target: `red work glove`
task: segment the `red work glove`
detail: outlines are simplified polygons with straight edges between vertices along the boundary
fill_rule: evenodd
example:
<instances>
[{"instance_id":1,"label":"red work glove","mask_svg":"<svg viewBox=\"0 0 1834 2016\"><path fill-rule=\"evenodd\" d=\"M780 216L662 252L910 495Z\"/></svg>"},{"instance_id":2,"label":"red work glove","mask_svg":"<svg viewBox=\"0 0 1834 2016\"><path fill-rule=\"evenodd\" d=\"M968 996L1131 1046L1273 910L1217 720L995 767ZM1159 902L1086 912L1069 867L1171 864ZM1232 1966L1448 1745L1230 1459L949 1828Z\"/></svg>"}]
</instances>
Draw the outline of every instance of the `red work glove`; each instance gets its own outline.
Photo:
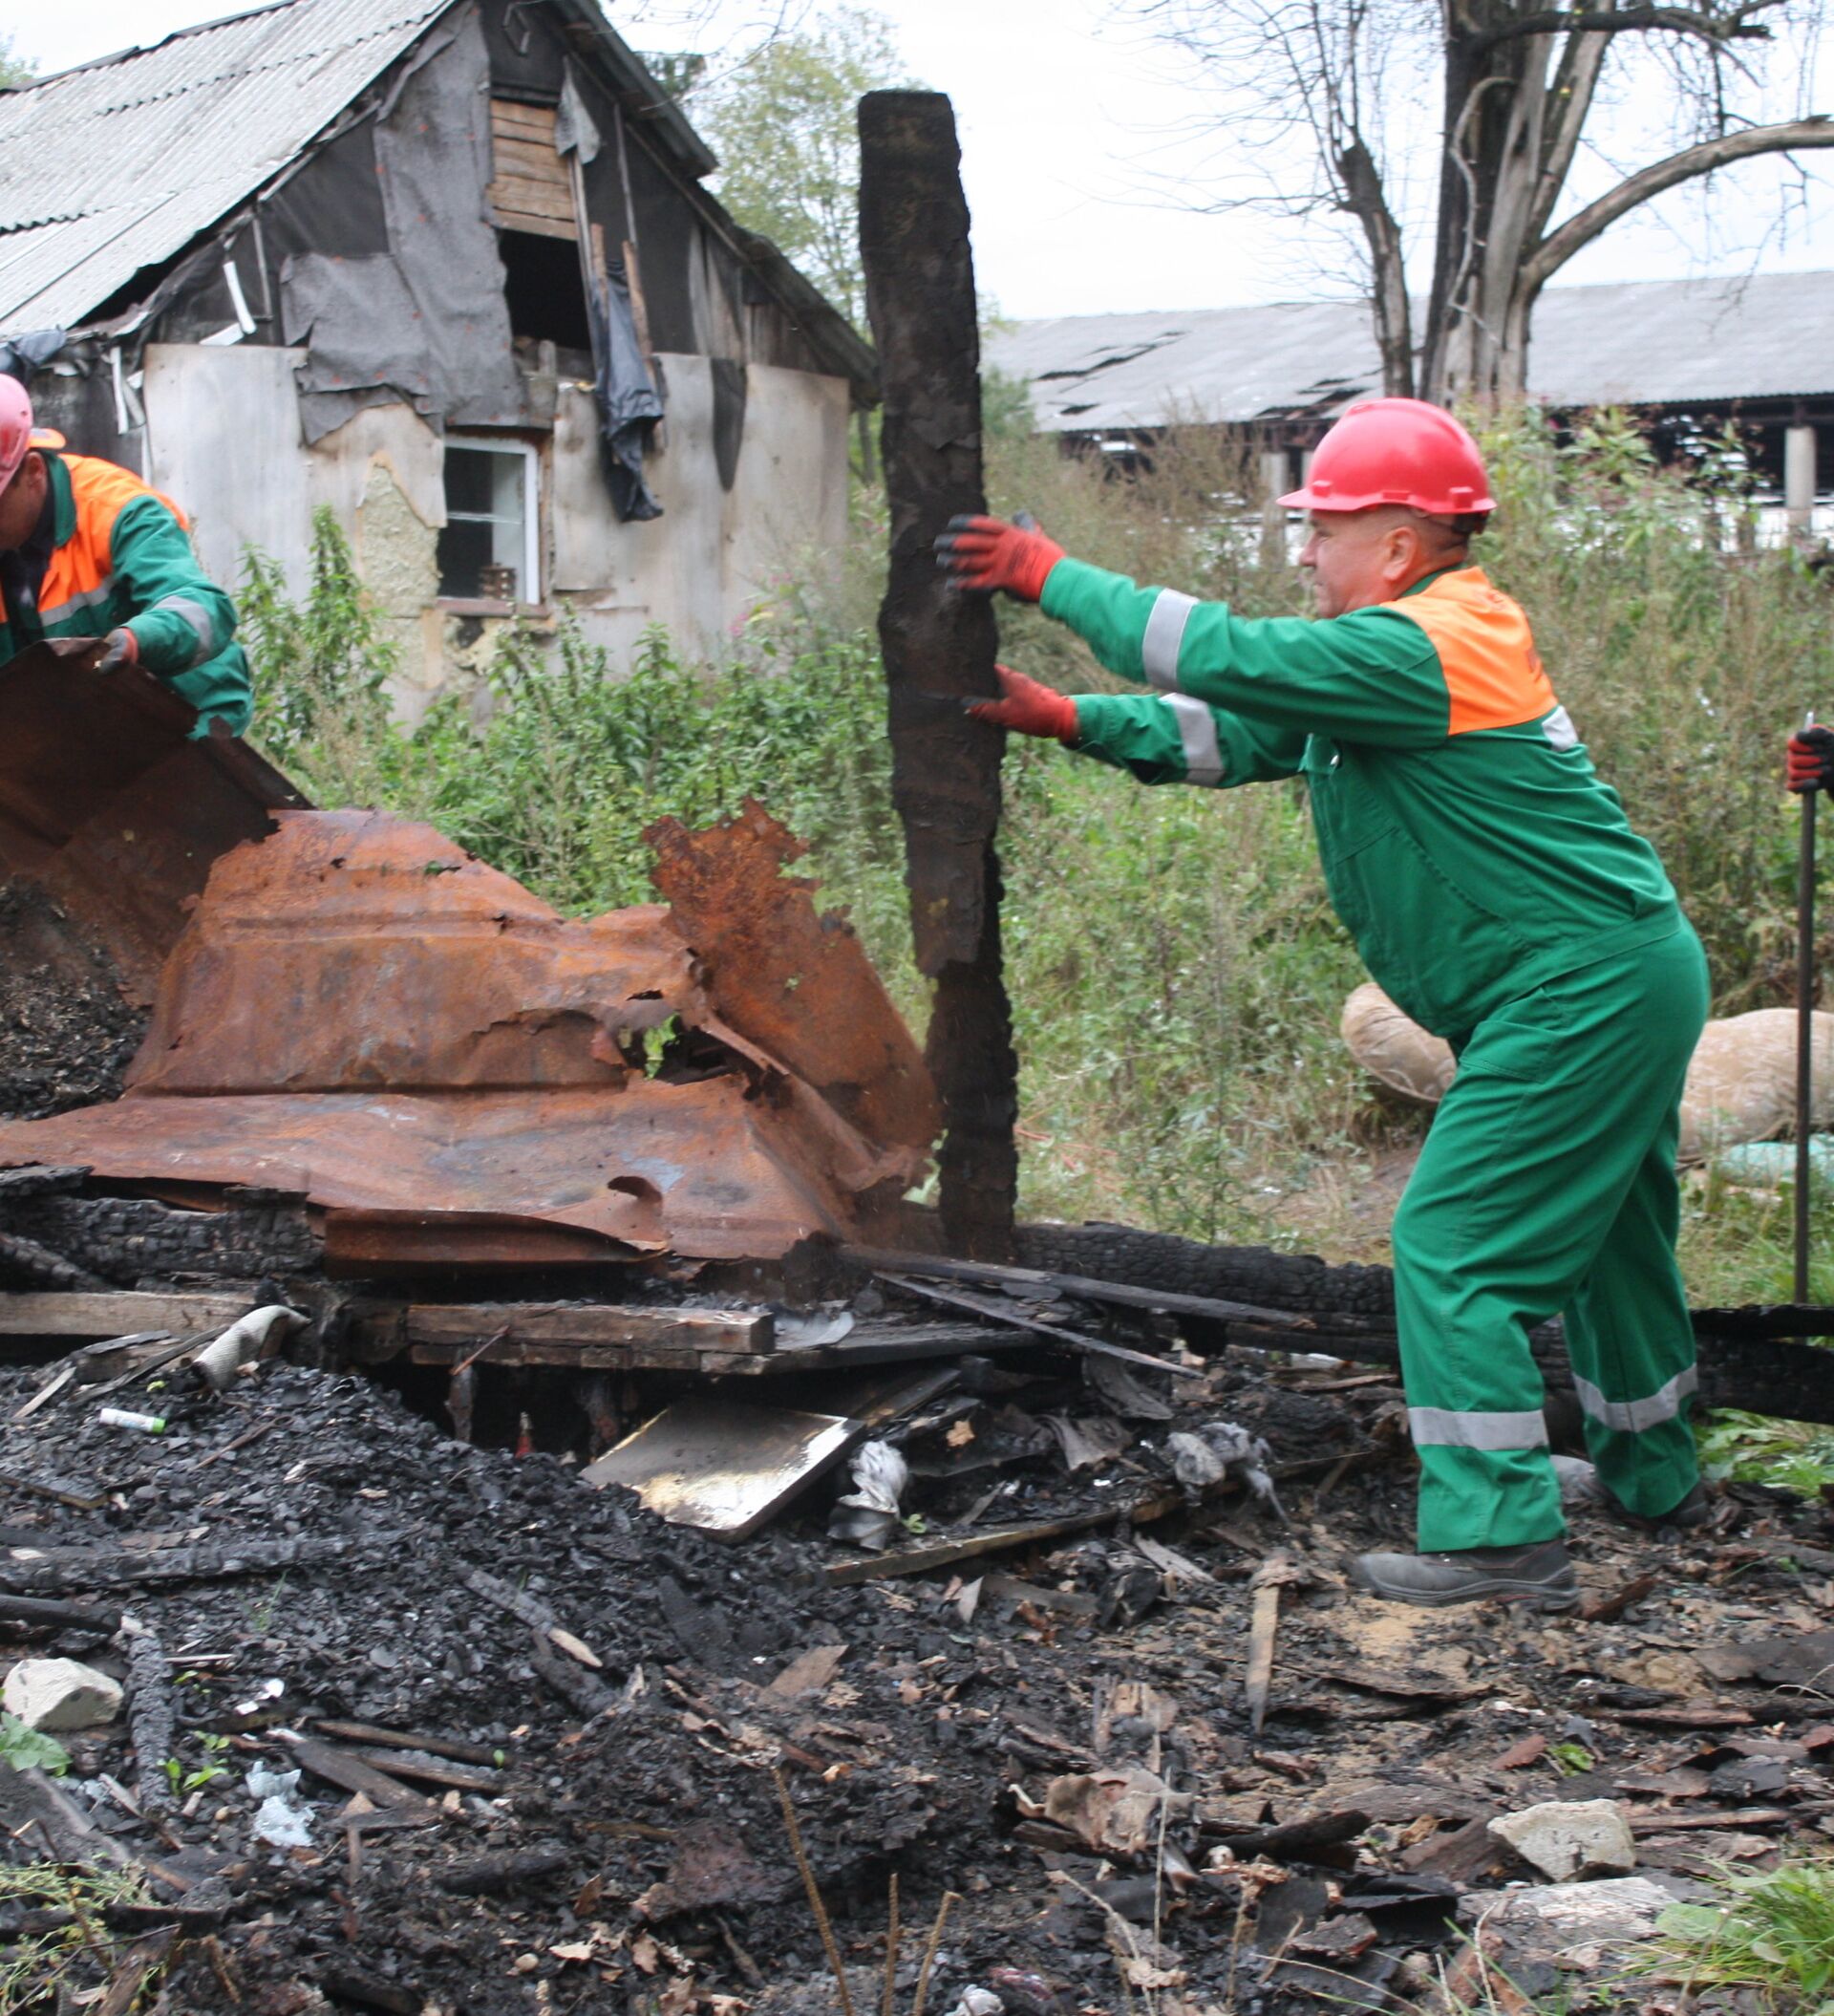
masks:
<instances>
[{"instance_id":1,"label":"red work glove","mask_svg":"<svg viewBox=\"0 0 1834 2016\"><path fill-rule=\"evenodd\" d=\"M990 592L1003 589L1024 602L1039 601L1048 576L1057 562L1065 557L1064 550L1037 529L985 516L955 516L935 543L938 565L946 571L952 589Z\"/></svg>"},{"instance_id":2,"label":"red work glove","mask_svg":"<svg viewBox=\"0 0 1834 2016\"><path fill-rule=\"evenodd\" d=\"M104 649L93 667L97 673L108 674L139 663L139 649L137 635L124 626L110 631L102 641Z\"/></svg>"},{"instance_id":3,"label":"red work glove","mask_svg":"<svg viewBox=\"0 0 1834 2016\"><path fill-rule=\"evenodd\" d=\"M970 718L1026 735L1073 742L1079 737L1077 713L1074 699L1001 664L995 667L1002 690L1002 698L971 704L967 710Z\"/></svg>"},{"instance_id":4,"label":"red work glove","mask_svg":"<svg viewBox=\"0 0 1834 2016\"><path fill-rule=\"evenodd\" d=\"M1800 793L1818 788L1824 790L1834 789L1834 728L1816 723L1791 735L1787 747L1787 784L1790 791Z\"/></svg>"}]
</instances>

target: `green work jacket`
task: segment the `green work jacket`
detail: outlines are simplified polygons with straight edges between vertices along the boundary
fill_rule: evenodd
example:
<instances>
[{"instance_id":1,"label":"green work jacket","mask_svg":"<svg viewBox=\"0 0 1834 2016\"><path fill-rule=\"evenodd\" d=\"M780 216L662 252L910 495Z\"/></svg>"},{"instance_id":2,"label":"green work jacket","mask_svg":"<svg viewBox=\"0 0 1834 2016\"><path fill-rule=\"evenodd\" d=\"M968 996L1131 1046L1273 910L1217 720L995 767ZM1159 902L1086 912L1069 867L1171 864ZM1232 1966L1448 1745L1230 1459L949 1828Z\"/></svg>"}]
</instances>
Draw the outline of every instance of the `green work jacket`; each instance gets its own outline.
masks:
<instances>
[{"instance_id":1,"label":"green work jacket","mask_svg":"<svg viewBox=\"0 0 1834 2016\"><path fill-rule=\"evenodd\" d=\"M0 665L41 639L100 637L118 626L134 632L140 664L200 712L195 734L205 734L212 718L223 717L237 735L247 727L253 710L248 660L234 637L238 616L231 599L200 568L178 508L125 469L97 459L42 450L50 483L53 545L32 621L17 622L11 611L0 616Z\"/></svg>"},{"instance_id":2,"label":"green work jacket","mask_svg":"<svg viewBox=\"0 0 1834 2016\"><path fill-rule=\"evenodd\" d=\"M1409 1017L1457 1043L1489 1013L1564 973L1671 934L1682 922L1675 895L1652 847L1631 829L1616 794L1601 781L1542 667L1524 612L1473 568L1439 572L1398 601L1326 620L1241 618L1229 610L1065 559L1050 571L1041 607L1085 638L1110 671L1159 688L1157 694L1078 697L1077 748L1151 783L1182 782L1220 788L1295 775L1305 777L1328 889L1371 974Z\"/></svg>"}]
</instances>

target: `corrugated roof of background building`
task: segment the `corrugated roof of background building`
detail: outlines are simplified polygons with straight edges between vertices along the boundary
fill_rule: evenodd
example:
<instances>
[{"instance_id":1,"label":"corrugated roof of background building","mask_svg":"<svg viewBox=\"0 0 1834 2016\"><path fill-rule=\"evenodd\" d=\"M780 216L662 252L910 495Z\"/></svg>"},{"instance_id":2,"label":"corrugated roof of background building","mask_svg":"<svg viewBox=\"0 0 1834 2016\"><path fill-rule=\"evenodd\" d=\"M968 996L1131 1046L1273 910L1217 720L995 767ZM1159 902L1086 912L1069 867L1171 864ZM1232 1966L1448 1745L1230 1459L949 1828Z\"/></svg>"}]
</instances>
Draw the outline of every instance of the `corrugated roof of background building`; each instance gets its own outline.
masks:
<instances>
[{"instance_id":1,"label":"corrugated roof of background building","mask_svg":"<svg viewBox=\"0 0 1834 2016\"><path fill-rule=\"evenodd\" d=\"M0 329L78 324L144 268L169 259L277 174L450 5L452 0L282 0L282 4L174 34L150 49L130 51L0 96Z\"/></svg>"},{"instance_id":2,"label":"corrugated roof of background building","mask_svg":"<svg viewBox=\"0 0 1834 2016\"><path fill-rule=\"evenodd\" d=\"M1342 301L1217 310L1071 316L1027 322L990 339L989 364L1031 381L1034 410L1046 431L1080 432L1162 426L1184 420L1244 422L1314 414L1328 418L1352 399L1380 391L1380 367L1368 310L1361 302ZM1530 395L1553 407L1685 403L1834 394L1834 271L1758 276L1738 282L1688 280L1549 289L1536 307L1529 360Z\"/></svg>"}]
</instances>

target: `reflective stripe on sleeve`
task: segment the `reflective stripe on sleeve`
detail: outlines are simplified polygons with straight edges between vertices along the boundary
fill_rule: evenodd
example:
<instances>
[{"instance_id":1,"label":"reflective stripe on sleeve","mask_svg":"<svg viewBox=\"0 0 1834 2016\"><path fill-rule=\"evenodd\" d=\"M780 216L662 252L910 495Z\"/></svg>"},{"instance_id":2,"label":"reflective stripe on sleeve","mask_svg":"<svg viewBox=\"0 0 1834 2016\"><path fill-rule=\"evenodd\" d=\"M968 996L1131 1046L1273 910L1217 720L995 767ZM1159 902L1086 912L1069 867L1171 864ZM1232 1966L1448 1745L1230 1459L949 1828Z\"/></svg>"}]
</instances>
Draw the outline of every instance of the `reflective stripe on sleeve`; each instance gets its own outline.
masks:
<instances>
[{"instance_id":1,"label":"reflective stripe on sleeve","mask_svg":"<svg viewBox=\"0 0 1834 2016\"><path fill-rule=\"evenodd\" d=\"M114 593L115 578L111 573L90 590L71 593L48 610L40 602L40 616L46 623L60 623L77 610L104 605Z\"/></svg>"},{"instance_id":2,"label":"reflective stripe on sleeve","mask_svg":"<svg viewBox=\"0 0 1834 2016\"><path fill-rule=\"evenodd\" d=\"M1191 611L1198 606L1195 597L1167 589L1157 595L1141 639L1141 661L1144 677L1153 685L1168 692L1176 690L1178 659L1183 637Z\"/></svg>"},{"instance_id":3,"label":"reflective stripe on sleeve","mask_svg":"<svg viewBox=\"0 0 1834 2016\"><path fill-rule=\"evenodd\" d=\"M1557 705L1551 713L1545 717L1540 725L1546 740L1557 751L1567 751L1577 746L1579 740L1575 726L1564 706Z\"/></svg>"},{"instance_id":4,"label":"reflective stripe on sleeve","mask_svg":"<svg viewBox=\"0 0 1834 2016\"><path fill-rule=\"evenodd\" d=\"M216 654L220 648L217 642L215 629L208 611L200 604L184 596L174 594L162 598L149 609L148 613L167 611L181 618L192 629L198 639L188 669L193 669Z\"/></svg>"},{"instance_id":5,"label":"reflective stripe on sleeve","mask_svg":"<svg viewBox=\"0 0 1834 2016\"><path fill-rule=\"evenodd\" d=\"M1185 764L1186 782L1198 785L1215 785L1221 783L1224 765L1212 709L1201 701L1182 695L1161 696L1161 703L1168 707L1176 718Z\"/></svg>"},{"instance_id":6,"label":"reflective stripe on sleeve","mask_svg":"<svg viewBox=\"0 0 1834 2016\"><path fill-rule=\"evenodd\" d=\"M1541 1410L1482 1411L1465 1412L1433 1407L1410 1407L1409 1412L1410 1432L1416 1446L1454 1447L1480 1450L1509 1451L1546 1447L1548 1438Z\"/></svg>"},{"instance_id":7,"label":"reflective stripe on sleeve","mask_svg":"<svg viewBox=\"0 0 1834 2016\"><path fill-rule=\"evenodd\" d=\"M1596 1385L1575 1375L1574 1387L1585 1414L1609 1428L1623 1432L1637 1433L1678 1418L1686 1400L1698 1389L1698 1368L1690 1365L1643 1400L1610 1402Z\"/></svg>"}]
</instances>

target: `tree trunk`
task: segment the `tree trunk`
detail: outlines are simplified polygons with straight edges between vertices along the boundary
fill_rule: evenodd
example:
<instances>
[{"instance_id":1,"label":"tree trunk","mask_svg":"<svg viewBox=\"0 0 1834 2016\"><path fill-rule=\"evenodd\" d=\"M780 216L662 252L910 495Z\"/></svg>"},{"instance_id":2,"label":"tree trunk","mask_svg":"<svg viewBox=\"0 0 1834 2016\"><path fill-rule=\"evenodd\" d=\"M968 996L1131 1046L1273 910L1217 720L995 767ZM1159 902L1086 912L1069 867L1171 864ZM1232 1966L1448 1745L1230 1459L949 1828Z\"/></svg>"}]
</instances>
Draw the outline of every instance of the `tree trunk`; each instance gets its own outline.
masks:
<instances>
[{"instance_id":1,"label":"tree trunk","mask_svg":"<svg viewBox=\"0 0 1834 2016\"><path fill-rule=\"evenodd\" d=\"M1349 206L1362 224L1371 257L1372 306L1382 364L1384 395L1391 397L1413 397L1416 385L1410 300L1407 289L1402 233L1387 204L1381 175L1367 146L1357 138L1338 153L1337 171L1346 192Z\"/></svg>"},{"instance_id":2,"label":"tree trunk","mask_svg":"<svg viewBox=\"0 0 1834 2016\"><path fill-rule=\"evenodd\" d=\"M1436 268L1421 376L1424 397L1445 402L1456 397L1495 397L1501 388L1505 334L1516 281L1532 225L1543 158L1547 69L1554 38L1546 35L1486 42L1487 32L1517 11L1510 0L1457 0L1449 11L1446 49L1445 141Z\"/></svg>"},{"instance_id":3,"label":"tree trunk","mask_svg":"<svg viewBox=\"0 0 1834 2016\"><path fill-rule=\"evenodd\" d=\"M1010 1247L1016 1188L1016 1065L1003 979L999 927L1000 873L994 844L1000 810L1001 732L971 721L949 698L995 695L996 625L989 599L946 590L931 547L953 514L984 512L976 303L952 107L938 93L873 92L861 100L860 228L869 320L879 355L884 399L882 456L890 523L889 580L880 617L892 749L894 799L904 826L914 941L919 969L936 984L926 1055L945 1111L938 1207L949 1250L971 1257L1003 1258Z\"/></svg>"}]
</instances>

